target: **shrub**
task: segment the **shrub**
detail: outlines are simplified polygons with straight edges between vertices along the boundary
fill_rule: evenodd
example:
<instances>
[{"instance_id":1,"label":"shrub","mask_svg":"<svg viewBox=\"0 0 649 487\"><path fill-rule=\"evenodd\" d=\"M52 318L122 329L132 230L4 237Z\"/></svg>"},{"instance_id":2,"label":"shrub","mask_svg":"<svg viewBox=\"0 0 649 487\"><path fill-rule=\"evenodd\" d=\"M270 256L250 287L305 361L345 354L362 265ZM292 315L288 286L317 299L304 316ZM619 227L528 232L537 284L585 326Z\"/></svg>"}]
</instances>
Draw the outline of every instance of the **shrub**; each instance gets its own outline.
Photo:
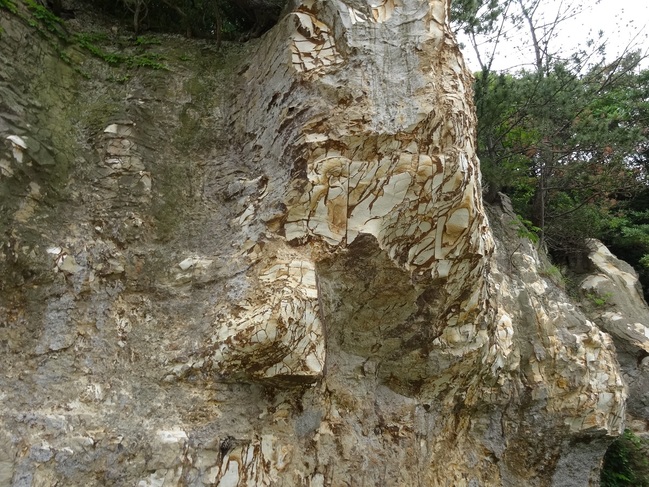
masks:
<instances>
[{"instance_id":1,"label":"shrub","mask_svg":"<svg viewBox=\"0 0 649 487\"><path fill-rule=\"evenodd\" d=\"M600 478L602 487L649 487L649 461L646 454L649 450L649 440L639 437L629 430L626 430L618 439L614 441L608 449L605 456Z\"/></svg>"}]
</instances>

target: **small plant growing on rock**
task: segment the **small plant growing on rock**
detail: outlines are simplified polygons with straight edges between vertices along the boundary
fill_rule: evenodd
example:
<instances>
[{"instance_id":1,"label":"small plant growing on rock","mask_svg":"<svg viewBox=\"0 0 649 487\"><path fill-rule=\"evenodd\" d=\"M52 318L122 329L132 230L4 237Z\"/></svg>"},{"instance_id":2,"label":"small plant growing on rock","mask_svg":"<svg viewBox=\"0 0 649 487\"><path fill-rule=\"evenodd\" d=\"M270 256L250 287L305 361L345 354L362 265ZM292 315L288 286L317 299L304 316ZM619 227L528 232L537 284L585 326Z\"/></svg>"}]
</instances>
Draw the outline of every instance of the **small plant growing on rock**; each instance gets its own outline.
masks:
<instances>
[{"instance_id":1,"label":"small plant growing on rock","mask_svg":"<svg viewBox=\"0 0 649 487\"><path fill-rule=\"evenodd\" d=\"M34 0L25 0L25 3L32 13L33 17L39 21L47 30L53 33L62 39L67 39L67 34L63 28L62 19L53 13L44 6Z\"/></svg>"},{"instance_id":2,"label":"small plant growing on rock","mask_svg":"<svg viewBox=\"0 0 649 487\"><path fill-rule=\"evenodd\" d=\"M119 53L106 51L97 44L107 41L106 35L102 33L83 33L75 35L76 42L82 47L111 66L124 65L130 68L141 67L157 70L163 70L168 68L161 62L162 59L160 55L153 53L146 54L126 55ZM144 45L155 44L155 42L139 43L136 42L137 45Z\"/></svg>"},{"instance_id":3,"label":"small plant growing on rock","mask_svg":"<svg viewBox=\"0 0 649 487\"><path fill-rule=\"evenodd\" d=\"M154 45L158 45L162 44L160 40L154 37L150 36L138 36L135 41L135 44L139 46Z\"/></svg>"},{"instance_id":4,"label":"small plant growing on rock","mask_svg":"<svg viewBox=\"0 0 649 487\"><path fill-rule=\"evenodd\" d=\"M0 0L0 8L3 8L14 14L18 13L17 12L17 9L15 4L10 0Z\"/></svg>"},{"instance_id":5,"label":"small plant growing on rock","mask_svg":"<svg viewBox=\"0 0 649 487\"><path fill-rule=\"evenodd\" d=\"M539 241L539 233L541 229L533 224L530 220L525 219L519 215L516 215L515 219L509 224L515 229L516 229L517 233L520 238L526 238L536 245Z\"/></svg>"},{"instance_id":6,"label":"small plant growing on rock","mask_svg":"<svg viewBox=\"0 0 649 487\"><path fill-rule=\"evenodd\" d=\"M626 430L623 434L611 444L606 453L601 473L601 487L649 487L649 460L646 455L649 449L649 441L636 435L631 430Z\"/></svg>"},{"instance_id":7,"label":"small plant growing on rock","mask_svg":"<svg viewBox=\"0 0 649 487\"><path fill-rule=\"evenodd\" d=\"M565 287L565 283L563 274L559 268L551 264L549 264L542 268L540 272L541 276L545 277L549 279L556 284L561 287Z\"/></svg>"},{"instance_id":8,"label":"small plant growing on rock","mask_svg":"<svg viewBox=\"0 0 649 487\"><path fill-rule=\"evenodd\" d=\"M586 293L586 298L597 307L600 308L605 306L608 304L611 297L611 293L605 293L604 295L600 295L595 293Z\"/></svg>"}]
</instances>

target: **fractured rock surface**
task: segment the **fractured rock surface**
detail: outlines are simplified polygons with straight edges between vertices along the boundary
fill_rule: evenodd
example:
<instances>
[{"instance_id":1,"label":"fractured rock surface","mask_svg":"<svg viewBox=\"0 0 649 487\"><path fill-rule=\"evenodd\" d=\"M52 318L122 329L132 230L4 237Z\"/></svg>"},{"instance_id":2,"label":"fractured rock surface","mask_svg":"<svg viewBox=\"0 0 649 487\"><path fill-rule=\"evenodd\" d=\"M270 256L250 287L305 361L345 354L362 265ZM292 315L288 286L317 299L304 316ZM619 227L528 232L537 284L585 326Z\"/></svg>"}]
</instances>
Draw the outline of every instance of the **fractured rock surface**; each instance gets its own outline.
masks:
<instances>
[{"instance_id":1,"label":"fractured rock surface","mask_svg":"<svg viewBox=\"0 0 649 487\"><path fill-rule=\"evenodd\" d=\"M544 272L544 261L530 242L519 239L506 198L498 208L482 207L470 78L448 25L445 0L327 0L293 1L278 24L261 39L218 53L200 42L163 38L159 48L171 65L167 72L137 72L118 84L111 69L88 57L82 65L96 76L84 79L59 57L55 38L48 42L2 9L2 56L38 61L0 65L0 180L3 241L0 261L0 485L242 486L281 485L596 486L603 452L624 426L627 400L634 419L649 419L642 398L644 371L633 361L646 346L646 304L620 300L614 313L587 316ZM582 289L633 284L600 248L592 258L601 270L585 279Z\"/></svg>"}]
</instances>

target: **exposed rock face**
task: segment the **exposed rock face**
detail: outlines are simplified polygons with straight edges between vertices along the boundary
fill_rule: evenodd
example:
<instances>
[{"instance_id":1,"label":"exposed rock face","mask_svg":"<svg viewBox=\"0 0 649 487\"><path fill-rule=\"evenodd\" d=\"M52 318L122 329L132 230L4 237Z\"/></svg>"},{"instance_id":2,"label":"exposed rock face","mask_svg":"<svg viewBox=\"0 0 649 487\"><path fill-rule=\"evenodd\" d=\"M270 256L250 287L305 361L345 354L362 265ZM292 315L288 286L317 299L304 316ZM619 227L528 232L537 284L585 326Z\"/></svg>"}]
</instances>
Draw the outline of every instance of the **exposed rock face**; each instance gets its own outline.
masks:
<instances>
[{"instance_id":1,"label":"exposed rock face","mask_svg":"<svg viewBox=\"0 0 649 487\"><path fill-rule=\"evenodd\" d=\"M618 360L621 366L625 381L629 388L628 409L629 419L645 423L649 415L649 359L649 310L643 296L636 272L627 263L616 258L599 241L589 241L590 252L588 258L592 268L590 273L580 283L587 314L602 330L610 334L616 346ZM641 430L647 430L645 425Z\"/></svg>"},{"instance_id":2,"label":"exposed rock face","mask_svg":"<svg viewBox=\"0 0 649 487\"><path fill-rule=\"evenodd\" d=\"M171 71L137 74L122 84L97 82L114 74L69 46L69 53L96 77L85 81L27 26L1 10L2 54L40 61L0 65L0 135L5 144L0 155L3 232L0 309L0 485L256 486L261 485L585 486L598 484L599 463L610 440L624 426L627 378L635 395L643 387L630 361L645 344L647 311L642 302L619 304L619 314L633 329L616 327L617 317L603 316L598 328L549 277L532 244L518 237L506 199L487 216L481 202L469 77L447 23L447 5L443 0L384 2L303 0L260 40L223 57L186 41L178 53L163 43ZM644 401L631 398L634 417L647 418ZM604 278L593 277L582 287L597 286ZM618 364L614 342L627 356Z\"/></svg>"}]
</instances>

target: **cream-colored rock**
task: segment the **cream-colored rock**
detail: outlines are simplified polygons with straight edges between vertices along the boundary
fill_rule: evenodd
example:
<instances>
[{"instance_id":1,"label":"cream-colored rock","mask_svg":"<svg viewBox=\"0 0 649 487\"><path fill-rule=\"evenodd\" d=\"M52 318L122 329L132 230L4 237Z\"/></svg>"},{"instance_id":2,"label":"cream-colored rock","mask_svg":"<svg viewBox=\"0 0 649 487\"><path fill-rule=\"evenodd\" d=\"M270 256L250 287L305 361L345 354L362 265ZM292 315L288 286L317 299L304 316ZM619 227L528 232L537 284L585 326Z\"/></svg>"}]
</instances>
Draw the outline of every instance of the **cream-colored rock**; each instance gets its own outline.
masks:
<instances>
[{"instance_id":1,"label":"cream-colored rock","mask_svg":"<svg viewBox=\"0 0 649 487\"><path fill-rule=\"evenodd\" d=\"M13 157L16 162L20 164L23 162L24 154L27 149L27 145L25 141L19 136L15 135L11 135L5 138L11 143Z\"/></svg>"},{"instance_id":2,"label":"cream-colored rock","mask_svg":"<svg viewBox=\"0 0 649 487\"><path fill-rule=\"evenodd\" d=\"M311 382L322 377L325 360L325 346L319 307L315 271L312 263L305 261L292 261L284 263L277 263L259 275L260 287L258 295L250 297L247 301L234 304L240 310L236 314L230 309L222 311L215 326L216 332L209 346L211 353L210 360L213 372L223 376L242 373L258 379L280 378L290 380Z\"/></svg>"},{"instance_id":3,"label":"cream-colored rock","mask_svg":"<svg viewBox=\"0 0 649 487\"><path fill-rule=\"evenodd\" d=\"M649 386L649 372L642 364L642 360L649 352L649 310L643 297L636 272L626 263L618 259L599 241L592 240L588 242L589 251L588 258L594 270L584 277L580 285L583 296L583 305L586 312L599 327L611 335L618 351L618 359L622 367L623 375L629 389L628 409L632 419L646 418L649 413L649 403L645 392Z\"/></svg>"}]
</instances>

